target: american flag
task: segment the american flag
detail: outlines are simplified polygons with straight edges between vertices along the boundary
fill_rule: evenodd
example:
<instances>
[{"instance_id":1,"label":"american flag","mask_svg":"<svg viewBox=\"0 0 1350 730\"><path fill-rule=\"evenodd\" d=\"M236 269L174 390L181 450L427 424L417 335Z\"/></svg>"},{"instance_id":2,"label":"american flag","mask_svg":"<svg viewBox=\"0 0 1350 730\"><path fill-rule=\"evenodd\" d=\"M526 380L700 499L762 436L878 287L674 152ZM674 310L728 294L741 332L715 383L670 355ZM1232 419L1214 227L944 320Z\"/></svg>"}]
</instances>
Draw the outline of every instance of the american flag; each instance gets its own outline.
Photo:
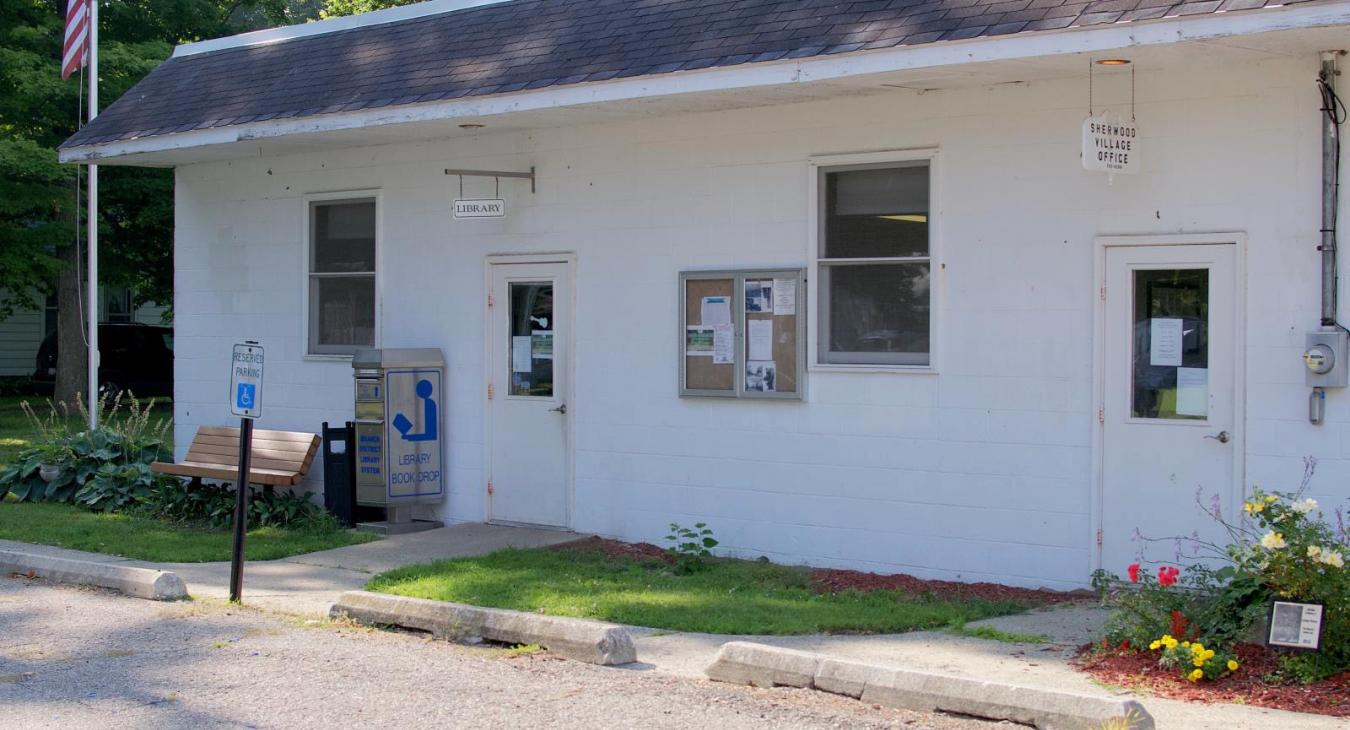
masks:
<instances>
[{"instance_id":1,"label":"american flag","mask_svg":"<svg viewBox=\"0 0 1350 730\"><path fill-rule=\"evenodd\" d=\"M68 0L62 60L62 78L65 79L85 65L88 52L89 38L89 3L96 0Z\"/></svg>"}]
</instances>

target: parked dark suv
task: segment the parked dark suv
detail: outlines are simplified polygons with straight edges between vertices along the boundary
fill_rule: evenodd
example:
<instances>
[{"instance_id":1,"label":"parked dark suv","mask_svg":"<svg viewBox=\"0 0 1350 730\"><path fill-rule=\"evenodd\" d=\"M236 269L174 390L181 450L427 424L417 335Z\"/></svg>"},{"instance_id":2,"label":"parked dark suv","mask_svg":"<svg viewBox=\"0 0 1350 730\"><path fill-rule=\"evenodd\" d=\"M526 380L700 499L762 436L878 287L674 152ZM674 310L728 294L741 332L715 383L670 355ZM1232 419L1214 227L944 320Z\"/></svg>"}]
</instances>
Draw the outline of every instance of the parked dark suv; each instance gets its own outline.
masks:
<instances>
[{"instance_id":1,"label":"parked dark suv","mask_svg":"<svg viewBox=\"0 0 1350 730\"><path fill-rule=\"evenodd\" d=\"M101 323L99 327L100 373L100 391L106 393L129 390L138 397L171 397L173 389L173 331L171 327L131 323ZM33 381L41 390L49 390L54 386L57 361L57 337L53 332L42 343L38 351Z\"/></svg>"}]
</instances>

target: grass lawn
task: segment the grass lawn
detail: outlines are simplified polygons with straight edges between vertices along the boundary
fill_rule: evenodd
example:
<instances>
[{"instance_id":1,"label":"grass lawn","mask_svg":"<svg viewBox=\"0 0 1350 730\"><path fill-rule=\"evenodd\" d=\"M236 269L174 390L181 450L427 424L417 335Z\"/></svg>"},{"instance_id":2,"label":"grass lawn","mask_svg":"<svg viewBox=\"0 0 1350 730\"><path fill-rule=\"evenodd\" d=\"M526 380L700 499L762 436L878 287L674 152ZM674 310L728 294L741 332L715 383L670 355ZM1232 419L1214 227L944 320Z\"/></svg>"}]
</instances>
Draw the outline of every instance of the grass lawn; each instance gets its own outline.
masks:
<instances>
[{"instance_id":1,"label":"grass lawn","mask_svg":"<svg viewBox=\"0 0 1350 730\"><path fill-rule=\"evenodd\" d=\"M890 591L821 594L813 589L807 569L753 561L720 559L709 562L705 570L680 576L662 561L606 556L601 550L506 549L476 558L458 559L402 568L374 577L367 590L424 598L676 630L731 634L781 634L898 632L947 626L1026 610L1027 604L969 599L942 599Z\"/></svg>"},{"instance_id":2,"label":"grass lawn","mask_svg":"<svg viewBox=\"0 0 1350 730\"><path fill-rule=\"evenodd\" d=\"M21 503L10 500L0 500L0 538L122 556L134 559L158 562L201 562L230 560L232 533L228 530L202 529L120 514L95 513L73 505L50 503ZM322 532L261 528L250 531L245 542L247 560L269 560L375 540L375 535L350 531Z\"/></svg>"},{"instance_id":3,"label":"grass lawn","mask_svg":"<svg viewBox=\"0 0 1350 730\"><path fill-rule=\"evenodd\" d=\"M40 418L48 414L48 397L36 395L24 396L0 396L0 467L8 464L23 449L32 445L36 436L35 429L20 408L20 403L26 400ZM170 399L156 399L152 415L172 419L173 405ZM68 419L70 428L77 431L84 429L83 419L72 410L73 415ZM171 429L164 434L172 449L172 435Z\"/></svg>"}]
</instances>

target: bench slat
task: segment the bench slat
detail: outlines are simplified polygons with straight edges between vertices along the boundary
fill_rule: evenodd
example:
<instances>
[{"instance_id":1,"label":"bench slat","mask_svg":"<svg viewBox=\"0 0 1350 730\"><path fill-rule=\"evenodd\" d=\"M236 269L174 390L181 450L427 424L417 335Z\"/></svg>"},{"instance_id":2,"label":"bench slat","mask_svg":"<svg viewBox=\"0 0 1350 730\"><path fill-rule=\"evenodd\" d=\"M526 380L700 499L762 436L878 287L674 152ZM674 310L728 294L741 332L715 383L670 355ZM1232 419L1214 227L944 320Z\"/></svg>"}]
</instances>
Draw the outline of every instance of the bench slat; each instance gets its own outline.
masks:
<instances>
[{"instance_id":1,"label":"bench slat","mask_svg":"<svg viewBox=\"0 0 1350 730\"><path fill-rule=\"evenodd\" d=\"M181 476L210 478L225 481L232 481L237 478L237 467L233 470L210 465L202 465L187 463L177 464L158 462L151 464L152 472ZM284 473L267 470L249 470L249 483L276 486L291 486L299 482L300 477L288 472Z\"/></svg>"},{"instance_id":2,"label":"bench slat","mask_svg":"<svg viewBox=\"0 0 1350 730\"><path fill-rule=\"evenodd\" d=\"M320 437L311 433L265 430L254 430L251 442L252 452L249 475L250 483L274 486L291 486L299 483L311 467L320 443ZM184 461L179 463L157 462L151 465L153 471L160 473L232 481L237 478L239 429L231 427L201 426L194 437Z\"/></svg>"}]
</instances>

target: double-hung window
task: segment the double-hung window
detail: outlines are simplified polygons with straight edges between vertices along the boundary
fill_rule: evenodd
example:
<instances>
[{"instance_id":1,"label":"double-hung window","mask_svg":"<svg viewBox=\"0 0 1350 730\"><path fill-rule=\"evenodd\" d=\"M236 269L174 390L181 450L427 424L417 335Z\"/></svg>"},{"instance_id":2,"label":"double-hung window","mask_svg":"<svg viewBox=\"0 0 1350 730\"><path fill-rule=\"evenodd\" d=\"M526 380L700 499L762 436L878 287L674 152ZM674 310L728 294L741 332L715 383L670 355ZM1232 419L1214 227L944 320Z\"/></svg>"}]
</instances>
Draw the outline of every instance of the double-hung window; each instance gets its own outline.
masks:
<instances>
[{"instance_id":1,"label":"double-hung window","mask_svg":"<svg viewBox=\"0 0 1350 730\"><path fill-rule=\"evenodd\" d=\"M308 311L309 353L320 355L352 355L357 349L374 347L376 318L376 203L373 199L312 202L310 206L310 235L308 281Z\"/></svg>"},{"instance_id":2,"label":"double-hung window","mask_svg":"<svg viewBox=\"0 0 1350 730\"><path fill-rule=\"evenodd\" d=\"M926 160L818 168L819 224L817 251L817 362L823 365L927 367L931 362L930 162Z\"/></svg>"}]
</instances>

